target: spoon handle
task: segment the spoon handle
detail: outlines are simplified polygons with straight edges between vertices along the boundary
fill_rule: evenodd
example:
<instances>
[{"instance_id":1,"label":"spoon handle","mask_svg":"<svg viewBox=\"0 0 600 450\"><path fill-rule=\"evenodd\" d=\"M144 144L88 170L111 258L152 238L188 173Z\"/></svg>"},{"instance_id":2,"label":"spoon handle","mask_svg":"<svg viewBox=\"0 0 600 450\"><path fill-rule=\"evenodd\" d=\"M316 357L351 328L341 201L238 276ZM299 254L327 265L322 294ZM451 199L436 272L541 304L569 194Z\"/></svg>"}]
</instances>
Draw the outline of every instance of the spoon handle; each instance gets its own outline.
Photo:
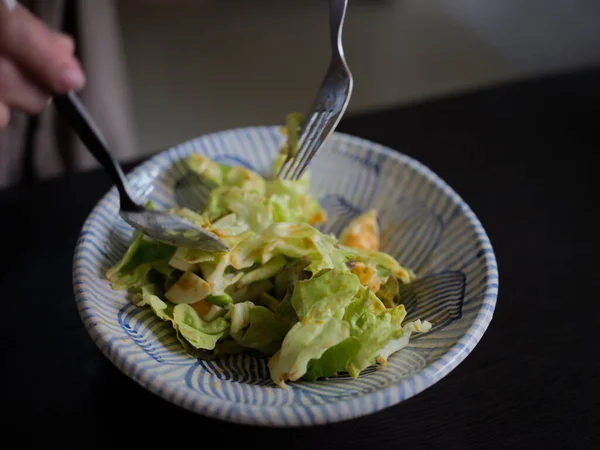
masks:
<instances>
[{"instance_id":1,"label":"spoon handle","mask_svg":"<svg viewBox=\"0 0 600 450\"><path fill-rule=\"evenodd\" d=\"M116 185L120 195L121 209L131 211L141 210L141 208L132 198L128 186L128 184L121 167L109 150L108 146L99 129L92 119L90 114L74 92L70 92L64 95L54 96L53 103L60 114L64 116L76 133L92 154L108 173Z\"/></svg>"}]
</instances>

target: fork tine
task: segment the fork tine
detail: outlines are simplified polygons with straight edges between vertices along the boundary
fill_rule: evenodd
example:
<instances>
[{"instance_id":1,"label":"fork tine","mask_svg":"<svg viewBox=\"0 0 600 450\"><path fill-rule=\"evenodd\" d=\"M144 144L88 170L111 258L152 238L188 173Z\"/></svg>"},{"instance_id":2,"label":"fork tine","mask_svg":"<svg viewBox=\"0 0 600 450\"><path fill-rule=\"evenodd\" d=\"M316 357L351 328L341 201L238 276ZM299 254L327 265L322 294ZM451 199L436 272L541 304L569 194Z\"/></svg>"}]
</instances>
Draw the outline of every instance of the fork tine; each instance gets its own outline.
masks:
<instances>
[{"instance_id":1,"label":"fork tine","mask_svg":"<svg viewBox=\"0 0 600 450\"><path fill-rule=\"evenodd\" d=\"M295 173L293 179L296 180L301 178L307 169L310 163L318 151L324 143L326 138L330 131L334 126L337 120L330 120L333 118L330 116L318 137L318 140L313 141L313 145L311 146L310 150L307 150L308 157L306 163L299 168Z\"/></svg>"},{"instance_id":2,"label":"fork tine","mask_svg":"<svg viewBox=\"0 0 600 450\"><path fill-rule=\"evenodd\" d=\"M332 115L330 111L330 113L318 134L312 142L310 146L306 150L306 158L305 163L298 167L294 174L294 179L296 180L301 178L304 174L313 159L319 150L323 145L329 134L330 130L334 128L336 122L335 115Z\"/></svg>"},{"instance_id":3,"label":"fork tine","mask_svg":"<svg viewBox=\"0 0 600 450\"><path fill-rule=\"evenodd\" d=\"M294 171L293 169L301 154L304 143L307 133L311 130L314 125L315 121L317 117L317 113L313 112L305 123L301 132L298 144L298 150L293 158L288 155L284 164L288 163L284 171L282 165L282 169L280 172L280 177L283 179L290 179L290 174Z\"/></svg>"},{"instance_id":4,"label":"fork tine","mask_svg":"<svg viewBox=\"0 0 600 450\"><path fill-rule=\"evenodd\" d=\"M289 170L288 163L293 159L289 156L291 155L286 155L286 157L282 165L277 174L277 178L280 179L284 179L286 178L282 176L284 172L284 171Z\"/></svg>"},{"instance_id":5,"label":"fork tine","mask_svg":"<svg viewBox=\"0 0 600 450\"><path fill-rule=\"evenodd\" d=\"M295 158L293 157L289 157L287 158L286 159L287 165L285 166L285 170L282 166L282 170L281 172L282 174L281 179L286 180L288 179L289 174L293 167L295 163Z\"/></svg>"},{"instance_id":6,"label":"fork tine","mask_svg":"<svg viewBox=\"0 0 600 450\"><path fill-rule=\"evenodd\" d=\"M328 118L330 114L330 111L326 112L321 111L314 114L319 118L313 123L313 126L306 133L300 149L297 155L298 164L294 168L290 176L291 181L299 178L298 176L299 172L304 172L304 169L312 159L311 153L314 153L315 145L319 140L322 135L322 132L325 127Z\"/></svg>"},{"instance_id":7,"label":"fork tine","mask_svg":"<svg viewBox=\"0 0 600 450\"><path fill-rule=\"evenodd\" d=\"M345 60L341 40L342 31L348 0L330 0L330 8L329 12L330 20L331 42L332 56L328 70L321 84L309 119L303 127L300 138L298 151L292 158L288 155L278 174L278 179L296 180L304 174L308 165L329 135L336 126L348 105L353 85L352 75Z\"/></svg>"}]
</instances>

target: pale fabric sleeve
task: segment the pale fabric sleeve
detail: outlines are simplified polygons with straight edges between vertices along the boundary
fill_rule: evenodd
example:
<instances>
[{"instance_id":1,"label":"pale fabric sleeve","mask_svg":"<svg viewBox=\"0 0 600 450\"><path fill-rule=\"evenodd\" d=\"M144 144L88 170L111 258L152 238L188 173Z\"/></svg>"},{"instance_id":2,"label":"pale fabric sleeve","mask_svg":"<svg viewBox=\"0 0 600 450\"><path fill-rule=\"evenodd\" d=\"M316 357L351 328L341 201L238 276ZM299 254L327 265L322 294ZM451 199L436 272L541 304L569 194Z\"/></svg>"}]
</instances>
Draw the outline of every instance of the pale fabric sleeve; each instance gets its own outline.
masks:
<instances>
[{"instance_id":1,"label":"pale fabric sleeve","mask_svg":"<svg viewBox=\"0 0 600 450\"><path fill-rule=\"evenodd\" d=\"M98 124L118 159L124 161L135 158L137 151L136 133L119 21L114 0L26 0L20 2L54 29L65 29L74 35L78 56L86 73L87 83L83 91L79 94ZM57 114L51 105L38 118L33 141L32 170L39 179L46 179L71 171L87 170L97 166L96 162ZM20 181L23 170L24 148L28 126L28 117L15 111L9 127L0 133L0 189Z\"/></svg>"}]
</instances>

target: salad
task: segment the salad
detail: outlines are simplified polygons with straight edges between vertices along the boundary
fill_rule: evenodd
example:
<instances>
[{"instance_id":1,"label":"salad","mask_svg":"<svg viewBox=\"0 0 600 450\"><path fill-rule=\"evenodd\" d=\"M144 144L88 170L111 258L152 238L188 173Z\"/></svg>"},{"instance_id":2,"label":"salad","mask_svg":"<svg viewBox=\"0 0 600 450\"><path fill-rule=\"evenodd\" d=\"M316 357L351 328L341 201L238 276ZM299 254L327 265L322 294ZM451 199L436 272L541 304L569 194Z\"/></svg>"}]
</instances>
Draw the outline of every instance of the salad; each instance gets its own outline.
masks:
<instances>
[{"instance_id":1,"label":"salad","mask_svg":"<svg viewBox=\"0 0 600 450\"><path fill-rule=\"evenodd\" d=\"M327 220L326 213L309 190L310 180L308 174L296 182L268 179L243 167L222 165L199 154L193 154L186 160L187 168L212 185L207 204L201 212L180 207L170 210L219 236L230 247L228 252L209 252L173 246L154 241L136 230L126 254L106 274L113 290L134 290L133 301L137 306L150 308L161 320L171 323L183 348L199 357L214 358L240 352L252 352L269 358L268 365L272 381L282 388L289 381L321 379L344 373L356 378L366 368L375 364L385 367L389 356L407 345L412 333L429 331L430 322L418 320L404 323L406 312L399 296L399 286L415 280L415 273L381 250L376 211L368 211L348 224L338 237L322 233L317 226ZM287 142L273 163L273 172L277 173L286 156L297 146L297 130L293 120L289 120L287 131Z\"/></svg>"}]
</instances>

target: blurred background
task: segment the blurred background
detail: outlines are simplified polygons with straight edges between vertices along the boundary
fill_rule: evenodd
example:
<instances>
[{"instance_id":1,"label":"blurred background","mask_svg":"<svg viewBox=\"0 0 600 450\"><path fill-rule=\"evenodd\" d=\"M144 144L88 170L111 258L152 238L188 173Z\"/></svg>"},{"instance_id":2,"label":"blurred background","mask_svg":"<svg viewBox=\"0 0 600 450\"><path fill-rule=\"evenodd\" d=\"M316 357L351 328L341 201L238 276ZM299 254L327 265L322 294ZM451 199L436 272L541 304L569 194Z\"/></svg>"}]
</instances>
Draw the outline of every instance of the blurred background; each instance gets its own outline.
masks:
<instances>
[{"instance_id":1,"label":"blurred background","mask_svg":"<svg viewBox=\"0 0 600 450\"><path fill-rule=\"evenodd\" d=\"M79 94L103 132L117 158L123 162L137 162L161 150L209 132L238 127L281 124L290 111L307 113L329 64L328 0L19 0L43 20L73 36L87 77L87 85ZM571 71L600 64L600 0L350 0L344 34L345 53L356 83L346 118L385 108L397 108L506 82ZM8 128L0 132L0 188L21 180L25 182L98 167L97 162L50 107L37 119L14 113Z\"/></svg>"},{"instance_id":2,"label":"blurred background","mask_svg":"<svg viewBox=\"0 0 600 450\"><path fill-rule=\"evenodd\" d=\"M287 111L308 109L328 64L327 0L117 0L117 10L122 32L126 66L130 78L133 108L140 154L147 154L205 133L231 127L281 123ZM347 115L352 115L371 110L408 104L501 82L568 70L600 62L600 0L350 0L344 38L347 59L355 78L355 89Z\"/></svg>"}]
</instances>

